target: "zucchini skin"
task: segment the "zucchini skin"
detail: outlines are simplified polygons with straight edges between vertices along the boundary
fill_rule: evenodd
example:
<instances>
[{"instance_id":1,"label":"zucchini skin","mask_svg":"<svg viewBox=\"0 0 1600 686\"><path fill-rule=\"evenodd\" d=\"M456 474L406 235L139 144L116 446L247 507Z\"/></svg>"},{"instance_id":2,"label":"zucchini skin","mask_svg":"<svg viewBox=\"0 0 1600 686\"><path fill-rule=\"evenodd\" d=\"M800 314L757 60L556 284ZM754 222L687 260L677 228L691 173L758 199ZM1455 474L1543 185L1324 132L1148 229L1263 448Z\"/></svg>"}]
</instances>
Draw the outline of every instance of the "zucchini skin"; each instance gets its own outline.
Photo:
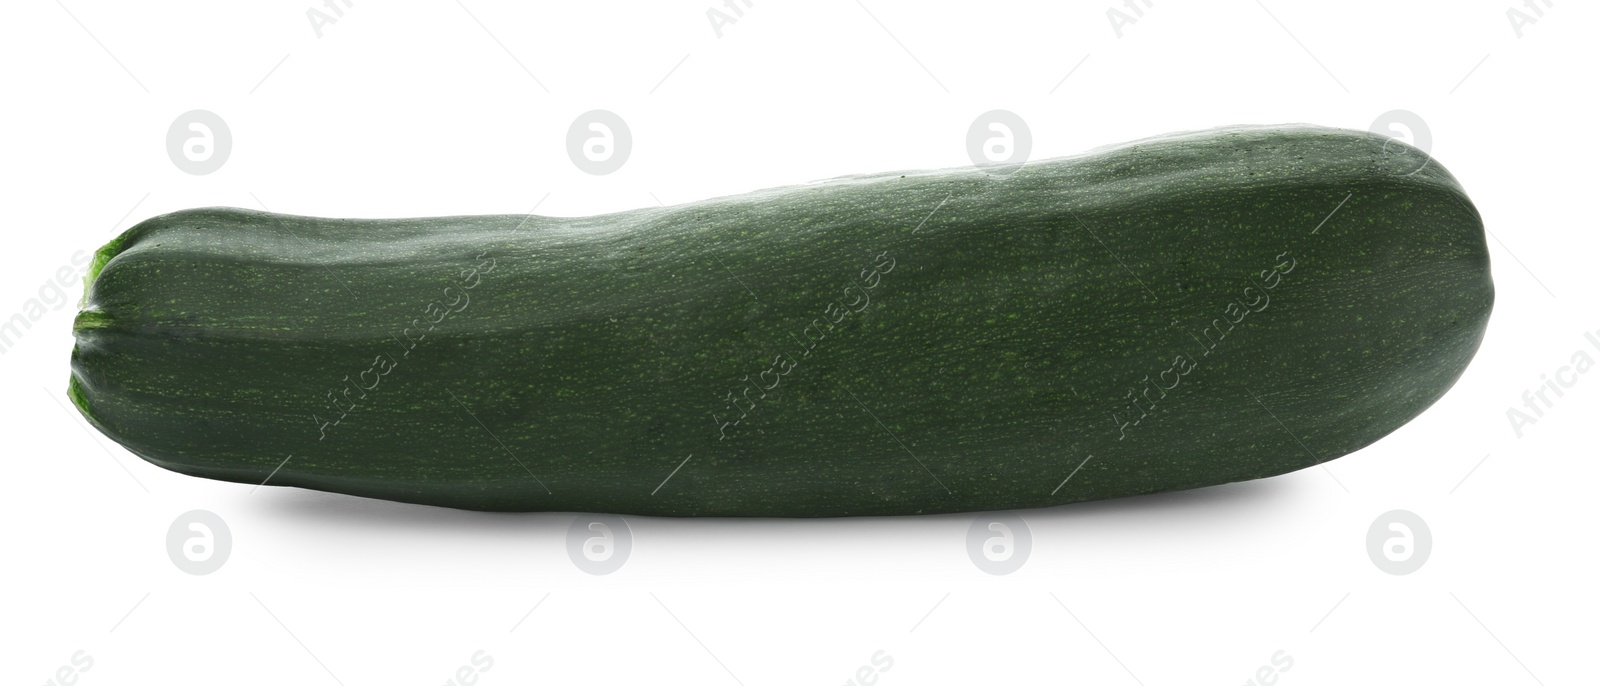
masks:
<instances>
[{"instance_id":1,"label":"zucchini skin","mask_svg":"<svg viewBox=\"0 0 1600 686\"><path fill-rule=\"evenodd\" d=\"M129 229L97 253L76 324L69 397L95 427L145 460L182 474L475 510L604 512L635 515L804 517L933 513L1036 507L1228 483L1292 472L1363 448L1415 417L1450 389L1477 350L1492 310L1493 290L1482 220L1454 177L1421 152L1372 133L1308 126L1238 127L1166 136L1030 164L1002 179L971 168L869 175L582 219L515 215L366 220L324 219L227 208L192 209L153 217Z\"/></svg>"}]
</instances>

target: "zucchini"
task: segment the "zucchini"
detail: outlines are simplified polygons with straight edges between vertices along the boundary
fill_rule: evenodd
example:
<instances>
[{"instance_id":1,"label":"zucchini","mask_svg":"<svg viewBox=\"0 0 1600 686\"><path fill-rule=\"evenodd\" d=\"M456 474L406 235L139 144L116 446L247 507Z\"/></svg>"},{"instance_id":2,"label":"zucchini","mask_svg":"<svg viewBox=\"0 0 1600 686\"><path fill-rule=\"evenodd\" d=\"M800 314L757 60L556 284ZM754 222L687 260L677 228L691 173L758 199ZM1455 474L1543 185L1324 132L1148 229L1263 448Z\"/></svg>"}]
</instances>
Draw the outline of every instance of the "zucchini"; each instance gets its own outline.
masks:
<instances>
[{"instance_id":1,"label":"zucchini","mask_svg":"<svg viewBox=\"0 0 1600 686\"><path fill-rule=\"evenodd\" d=\"M1171 135L1030 164L1003 178L970 168L856 176L674 206L579 218L506 215L374 220L325 219L225 208L183 210L139 222L96 253L77 320L69 397L95 427L144 459L181 474L477 510L788 517L912 514L1033 507L1212 485L1284 474L1359 450L1414 418L1450 388L1479 347L1494 296L1482 220L1453 176L1418 150L1368 132L1299 126L1231 128Z\"/></svg>"}]
</instances>

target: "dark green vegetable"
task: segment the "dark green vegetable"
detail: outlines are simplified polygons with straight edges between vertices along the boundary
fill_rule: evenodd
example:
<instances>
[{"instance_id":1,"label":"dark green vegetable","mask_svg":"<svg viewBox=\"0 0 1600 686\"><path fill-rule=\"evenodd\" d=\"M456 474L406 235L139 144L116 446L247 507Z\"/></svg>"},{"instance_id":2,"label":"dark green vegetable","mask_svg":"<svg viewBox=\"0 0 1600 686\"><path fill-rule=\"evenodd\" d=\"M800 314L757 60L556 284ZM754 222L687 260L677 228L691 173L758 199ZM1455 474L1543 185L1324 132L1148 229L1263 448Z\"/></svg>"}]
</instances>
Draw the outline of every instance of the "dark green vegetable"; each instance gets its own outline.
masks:
<instances>
[{"instance_id":1,"label":"dark green vegetable","mask_svg":"<svg viewBox=\"0 0 1600 686\"><path fill-rule=\"evenodd\" d=\"M1480 345L1494 296L1481 219L1451 174L1417 150L1365 132L1296 126L1225 129L1164 137L1028 165L1005 179L968 169L861 176L670 207L583 218L492 216L391 220L320 219L223 208L187 210L144 220L97 253L76 331L69 396L96 427L149 462L184 474L471 509L587 511L661 515L829 516L924 513L1030 507L1211 485L1288 473L1363 448L1420 414L1454 383Z\"/></svg>"}]
</instances>

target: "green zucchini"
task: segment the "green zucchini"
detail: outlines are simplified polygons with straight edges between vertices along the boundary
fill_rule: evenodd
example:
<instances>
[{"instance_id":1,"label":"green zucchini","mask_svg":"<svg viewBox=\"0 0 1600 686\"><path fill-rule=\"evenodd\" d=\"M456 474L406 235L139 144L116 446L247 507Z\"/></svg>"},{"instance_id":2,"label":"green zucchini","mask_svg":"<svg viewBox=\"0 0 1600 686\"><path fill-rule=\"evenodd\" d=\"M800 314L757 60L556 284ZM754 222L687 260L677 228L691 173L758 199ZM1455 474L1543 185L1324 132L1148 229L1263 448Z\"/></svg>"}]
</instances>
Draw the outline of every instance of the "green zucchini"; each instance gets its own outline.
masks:
<instances>
[{"instance_id":1,"label":"green zucchini","mask_svg":"<svg viewBox=\"0 0 1600 686\"><path fill-rule=\"evenodd\" d=\"M505 215L373 220L322 219L225 208L185 210L144 220L98 251L76 323L69 397L96 428L151 463L189 475L477 510L784 517L910 514L1034 507L1228 483L1291 472L1362 449L1417 416L1450 388L1478 349L1494 294L1481 219L1454 177L1420 151L1372 133L1307 126L1239 127L1161 137L1028 165L1004 177L969 168L856 176L680 205L580 218Z\"/></svg>"}]
</instances>

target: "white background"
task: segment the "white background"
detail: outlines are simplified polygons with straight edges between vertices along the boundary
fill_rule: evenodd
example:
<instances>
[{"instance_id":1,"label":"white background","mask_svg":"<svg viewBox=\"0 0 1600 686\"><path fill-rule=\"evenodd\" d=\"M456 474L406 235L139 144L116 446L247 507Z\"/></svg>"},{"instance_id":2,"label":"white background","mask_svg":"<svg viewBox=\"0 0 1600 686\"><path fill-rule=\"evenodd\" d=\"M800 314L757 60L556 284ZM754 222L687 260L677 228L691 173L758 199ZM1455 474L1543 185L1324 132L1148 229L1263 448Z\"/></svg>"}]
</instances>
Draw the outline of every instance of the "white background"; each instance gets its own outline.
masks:
<instances>
[{"instance_id":1,"label":"white background","mask_svg":"<svg viewBox=\"0 0 1600 686\"><path fill-rule=\"evenodd\" d=\"M739 4L744 16L710 3L359 2L336 15L322 4L28 0L11 4L0 27L5 249L0 252L0 318L22 313L31 326L0 355L5 566L0 666L8 683L82 683L448 684L480 649L494 661L475 683L846 683L880 651L893 662L874 684L992 683L1014 677L1094 684L1574 683L1593 671L1594 615L1595 430L1600 374L1584 375L1518 437L1506 413L1580 350L1600 360L1583 333L1600 329L1593 202L1595 7L1575 2L1510 1L1297 3L1281 0L1140 4L995 2L954 9L905 0ZM507 213L583 215L680 202L851 173L967 165L966 131L980 112L1012 110L1030 124L1034 160L1177 130L1297 121L1366 130L1386 111L1404 109L1425 120L1433 154L1466 186L1490 229L1497 307L1478 358L1446 398L1386 440L1328 465L1260 482L1021 513L1033 548L1019 570L1003 577L981 572L965 546L973 515L807 521L627 519L634 547L618 572L585 574L565 552L571 514L480 514L182 477L147 464L88 428L64 398L78 281L71 259L147 216L193 206L230 205L345 218ZM582 111L615 111L633 132L633 152L616 174L586 175L566 155L566 130ZM208 509L226 521L234 547L219 572L190 576L168 558L165 535L177 516ZM214 111L230 128L232 153L216 173L187 175L166 154L166 132L181 113ZM1432 533L1432 554L1416 573L1391 576L1369 557L1366 532L1384 512L1413 511ZM706 13L713 6L735 18L718 37ZM48 286L63 266L72 285L64 301ZM335 19L316 33L306 12L316 7ZM1293 666L1259 678L1278 650ZM1114 30L1108 9L1134 19Z\"/></svg>"}]
</instances>

